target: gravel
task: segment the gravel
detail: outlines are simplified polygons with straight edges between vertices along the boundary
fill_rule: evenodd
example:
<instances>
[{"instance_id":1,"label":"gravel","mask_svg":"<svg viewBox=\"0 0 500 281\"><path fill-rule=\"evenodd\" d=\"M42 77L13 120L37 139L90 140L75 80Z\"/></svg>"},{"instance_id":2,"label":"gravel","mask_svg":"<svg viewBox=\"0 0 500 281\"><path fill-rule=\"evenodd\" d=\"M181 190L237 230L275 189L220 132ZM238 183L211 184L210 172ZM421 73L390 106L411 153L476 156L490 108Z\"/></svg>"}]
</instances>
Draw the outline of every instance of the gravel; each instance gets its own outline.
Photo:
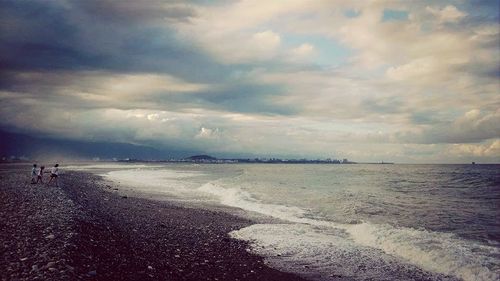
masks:
<instances>
[{"instance_id":1,"label":"gravel","mask_svg":"<svg viewBox=\"0 0 500 281\"><path fill-rule=\"evenodd\" d=\"M262 258L249 253L247 243L229 238L228 232L250 225L254 222L219 210L182 206L166 201L158 201L119 194L120 186L104 182L99 176L82 172L66 172L60 176L59 187L30 184L30 165L14 165L0 164L0 243L1 247L0 280L288 280L304 280L297 276L267 267Z\"/></svg>"}]
</instances>

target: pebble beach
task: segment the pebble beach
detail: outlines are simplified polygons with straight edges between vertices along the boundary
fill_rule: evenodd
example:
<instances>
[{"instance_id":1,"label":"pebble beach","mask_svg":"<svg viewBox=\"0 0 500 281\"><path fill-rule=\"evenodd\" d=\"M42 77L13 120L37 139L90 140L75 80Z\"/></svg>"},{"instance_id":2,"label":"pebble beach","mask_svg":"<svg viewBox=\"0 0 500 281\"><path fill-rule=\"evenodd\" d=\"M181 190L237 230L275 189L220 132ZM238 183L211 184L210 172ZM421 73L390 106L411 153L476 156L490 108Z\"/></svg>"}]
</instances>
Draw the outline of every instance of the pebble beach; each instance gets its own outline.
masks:
<instances>
[{"instance_id":1,"label":"pebble beach","mask_svg":"<svg viewBox=\"0 0 500 281\"><path fill-rule=\"evenodd\" d=\"M261 257L248 253L248 243L232 239L228 236L228 232L254 224L251 220L232 215L226 212L180 205L176 203L128 196L119 192L121 187L105 181L96 175L83 172L66 172L60 176L59 187L30 184L29 164L0 164L0 243L1 247L0 280L291 280L303 280L298 276L278 271L267 266Z\"/></svg>"}]
</instances>

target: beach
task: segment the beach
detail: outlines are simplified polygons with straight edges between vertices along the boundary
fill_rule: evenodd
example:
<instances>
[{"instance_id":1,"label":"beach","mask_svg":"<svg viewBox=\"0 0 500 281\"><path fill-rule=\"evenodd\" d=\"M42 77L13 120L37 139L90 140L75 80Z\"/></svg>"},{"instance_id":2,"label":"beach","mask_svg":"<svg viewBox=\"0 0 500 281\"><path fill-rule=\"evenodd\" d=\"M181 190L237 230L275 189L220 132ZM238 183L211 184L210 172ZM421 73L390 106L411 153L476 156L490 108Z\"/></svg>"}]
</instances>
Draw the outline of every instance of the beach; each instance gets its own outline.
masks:
<instances>
[{"instance_id":1,"label":"beach","mask_svg":"<svg viewBox=\"0 0 500 281\"><path fill-rule=\"evenodd\" d=\"M120 186L103 180L100 176L85 172L67 171L60 176L59 187L29 184L29 164L1 164L0 169L0 237L1 246L0 275L1 280L304 280L297 276L267 267L262 258L249 252L247 242L230 238L228 232L252 225L253 221L215 209L199 208L178 202L158 201L134 197L120 193ZM48 181L48 176L43 180Z\"/></svg>"},{"instance_id":2,"label":"beach","mask_svg":"<svg viewBox=\"0 0 500 281\"><path fill-rule=\"evenodd\" d=\"M58 187L30 184L30 164L0 164L0 238L2 249L0 280L297 280L332 281L372 280L485 281L498 280L500 228L496 219L499 190L496 183L500 175L496 165L369 165L199 164L185 163L102 163L62 164Z\"/></svg>"}]
</instances>

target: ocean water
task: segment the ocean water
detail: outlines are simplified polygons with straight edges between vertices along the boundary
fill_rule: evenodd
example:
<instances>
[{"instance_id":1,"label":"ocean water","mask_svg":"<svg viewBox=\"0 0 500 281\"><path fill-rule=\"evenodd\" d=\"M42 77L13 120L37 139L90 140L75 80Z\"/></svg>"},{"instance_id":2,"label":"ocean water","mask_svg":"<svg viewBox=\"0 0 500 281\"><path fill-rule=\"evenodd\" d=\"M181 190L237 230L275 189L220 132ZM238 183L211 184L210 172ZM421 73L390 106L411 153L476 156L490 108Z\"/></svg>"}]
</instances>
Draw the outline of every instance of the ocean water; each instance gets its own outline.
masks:
<instances>
[{"instance_id":1,"label":"ocean water","mask_svg":"<svg viewBox=\"0 0 500 281\"><path fill-rule=\"evenodd\" d=\"M229 233L234 238L249 241L253 252L266 257L266 263L279 269L298 273L313 280L500 280L500 165L292 165L270 164L210 165L171 164L123 168L117 167L105 174L107 178L142 191L211 204L221 204L278 219L279 223L257 224Z\"/></svg>"}]
</instances>

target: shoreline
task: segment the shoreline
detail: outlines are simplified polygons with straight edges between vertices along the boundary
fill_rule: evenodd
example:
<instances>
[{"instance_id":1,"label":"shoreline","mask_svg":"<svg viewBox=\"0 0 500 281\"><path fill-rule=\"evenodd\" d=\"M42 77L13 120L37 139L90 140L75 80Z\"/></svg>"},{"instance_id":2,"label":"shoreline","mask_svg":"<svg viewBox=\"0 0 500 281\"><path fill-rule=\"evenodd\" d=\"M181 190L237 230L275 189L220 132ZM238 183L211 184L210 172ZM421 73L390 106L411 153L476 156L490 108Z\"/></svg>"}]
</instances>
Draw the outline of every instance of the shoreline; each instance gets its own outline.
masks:
<instances>
[{"instance_id":1,"label":"shoreline","mask_svg":"<svg viewBox=\"0 0 500 281\"><path fill-rule=\"evenodd\" d=\"M0 267L7 269L0 273L1 280L88 280L236 280L305 280L296 275L279 271L265 265L263 258L247 252L248 243L230 238L228 232L254 224L254 221L216 209L200 208L187 204L128 196L114 191L121 186L113 185L94 174L78 171L65 172L60 178L59 187L29 184L29 166L2 164L0 168L0 239L3 246Z\"/></svg>"}]
</instances>

